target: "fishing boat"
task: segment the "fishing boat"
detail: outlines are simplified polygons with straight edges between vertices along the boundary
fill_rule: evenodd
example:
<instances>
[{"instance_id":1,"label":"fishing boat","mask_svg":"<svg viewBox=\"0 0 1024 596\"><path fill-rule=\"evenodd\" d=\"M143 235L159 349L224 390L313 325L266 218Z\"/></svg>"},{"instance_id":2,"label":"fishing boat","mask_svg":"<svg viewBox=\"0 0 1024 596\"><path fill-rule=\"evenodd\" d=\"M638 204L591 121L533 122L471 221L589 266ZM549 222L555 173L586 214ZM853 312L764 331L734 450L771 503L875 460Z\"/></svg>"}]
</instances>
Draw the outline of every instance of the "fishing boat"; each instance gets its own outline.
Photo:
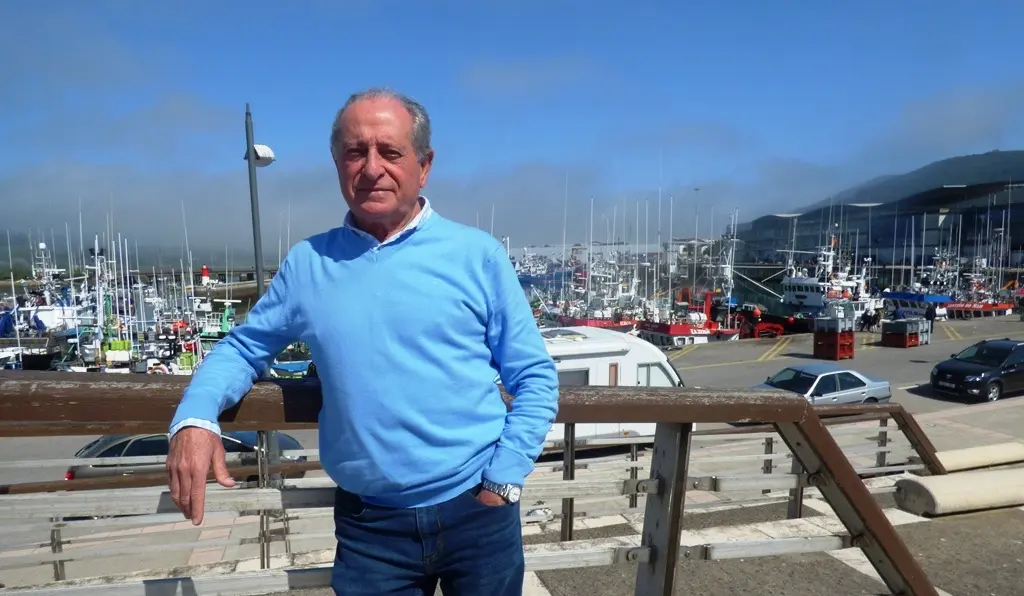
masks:
<instances>
[{"instance_id":1,"label":"fishing boat","mask_svg":"<svg viewBox=\"0 0 1024 596\"><path fill-rule=\"evenodd\" d=\"M736 340L740 338L740 329L729 325L732 319L729 313L734 310L735 302L728 296L709 291L698 298L691 298L689 287L678 291L678 299L673 299L674 305L671 317L666 321L650 320L642 320L637 322L637 331L639 337L661 348L676 348L688 345L720 341Z\"/></svg>"},{"instance_id":2,"label":"fishing boat","mask_svg":"<svg viewBox=\"0 0 1024 596\"><path fill-rule=\"evenodd\" d=\"M867 312L884 308L884 301L869 294L867 286L869 258L863 259L860 272L854 274L852 266L837 256L838 237L833 235L827 245L817 248L814 272L804 267L796 267L791 253L804 251L784 251L790 253L787 272L782 281L782 305L789 313L777 313L789 316L799 315L803 318L811 319L824 315L834 303L849 303L856 318Z\"/></svg>"}]
</instances>

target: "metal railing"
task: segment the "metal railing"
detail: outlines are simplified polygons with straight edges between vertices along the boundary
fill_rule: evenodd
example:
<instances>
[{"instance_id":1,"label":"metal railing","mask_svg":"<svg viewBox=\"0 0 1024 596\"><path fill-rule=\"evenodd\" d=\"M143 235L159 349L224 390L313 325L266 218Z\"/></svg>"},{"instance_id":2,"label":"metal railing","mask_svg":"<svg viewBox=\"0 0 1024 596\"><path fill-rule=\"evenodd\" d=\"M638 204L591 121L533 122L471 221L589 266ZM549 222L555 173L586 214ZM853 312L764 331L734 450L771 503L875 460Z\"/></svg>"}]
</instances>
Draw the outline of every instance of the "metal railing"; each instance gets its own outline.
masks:
<instances>
[{"instance_id":1,"label":"metal railing","mask_svg":"<svg viewBox=\"0 0 1024 596\"><path fill-rule=\"evenodd\" d=\"M566 424L562 465L539 463L521 498L527 522L536 505L562 501L561 514L547 516L547 520L561 519L563 543L526 546L527 567L531 571L620 564L637 565L636 595L673 594L678 559L710 560L861 548L893 594L936 594L935 590L874 499L863 478L913 469L916 465L888 459L898 447L887 426L892 418L921 462L933 474L945 473L932 447L911 417L896 405L814 408L802 400L777 393L727 390L587 387L562 389L558 421ZM43 373L0 373L0 437L164 432L188 378ZM117 489L101 479L8 486L0 501L0 517L6 530L50 530L49 552L17 556L18 561L0 558L0 570L13 564L58 565L81 558L58 531L73 524L128 528L181 519L162 486L166 475L117 479ZM687 490L750 493L749 501L788 500L790 518L799 516L805 492L815 492L828 501L847 533L753 542L685 543L680 541L681 517ZM329 532L281 535L262 526L255 540L261 544L261 570L212 573L209 564L173 570L183 576L143 579L105 578L102 594L146 594L158 584L163 591L178 586L200 593L250 593L329 584L329 556L302 558L288 550L284 568L270 569L269 545L300 540L331 540ZM259 382L242 402L220 418L224 430L315 428L320 406L319 385L313 380ZM328 515L334 499L333 484L327 479L306 478L281 488L208 488L207 517L260 510L284 525L308 515ZM650 455L631 447L628 463L608 457L578 465L575 448L592 442L574 440L575 423L658 423ZM614 496L643 507L643 527L638 535L591 541L571 541L573 520L598 512L575 507L583 500ZM138 554L146 548L166 550L194 547L197 543L173 528L159 546L119 546L114 535L83 552L92 558ZM96 578L81 583L71 580L25 591L29 594L95 593ZM695 469L712 463L732 465L745 461L760 468L755 474L706 474ZM766 425L723 430L691 432L691 423L760 422ZM740 448L692 457L691 443L710 440ZM127 516L133 516L62 523L64 517ZM238 538L200 542L203 547L236 544ZM869 442L842 450L843 436ZM776 473L777 462L792 459L789 473ZM545 480L542 475L561 472L563 480ZM280 465L311 469L317 462ZM878 433L862 436L878 420ZM850 460L871 459L858 469ZM56 495L25 494L31 489ZM232 473L250 473L236 466ZM780 442L790 453L777 451Z\"/></svg>"}]
</instances>

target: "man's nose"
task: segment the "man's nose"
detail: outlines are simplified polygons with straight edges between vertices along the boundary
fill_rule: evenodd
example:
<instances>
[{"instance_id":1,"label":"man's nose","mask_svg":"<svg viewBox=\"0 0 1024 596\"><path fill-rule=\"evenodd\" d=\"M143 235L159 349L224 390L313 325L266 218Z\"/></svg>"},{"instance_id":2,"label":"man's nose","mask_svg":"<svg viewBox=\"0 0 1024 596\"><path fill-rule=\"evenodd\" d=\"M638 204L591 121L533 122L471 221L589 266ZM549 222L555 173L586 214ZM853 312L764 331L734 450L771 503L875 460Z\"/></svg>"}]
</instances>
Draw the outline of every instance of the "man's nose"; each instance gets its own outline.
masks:
<instances>
[{"instance_id":1,"label":"man's nose","mask_svg":"<svg viewBox=\"0 0 1024 596\"><path fill-rule=\"evenodd\" d=\"M363 169L364 176L365 175L376 178L380 177L383 173L383 159L376 151L371 149L367 154Z\"/></svg>"}]
</instances>

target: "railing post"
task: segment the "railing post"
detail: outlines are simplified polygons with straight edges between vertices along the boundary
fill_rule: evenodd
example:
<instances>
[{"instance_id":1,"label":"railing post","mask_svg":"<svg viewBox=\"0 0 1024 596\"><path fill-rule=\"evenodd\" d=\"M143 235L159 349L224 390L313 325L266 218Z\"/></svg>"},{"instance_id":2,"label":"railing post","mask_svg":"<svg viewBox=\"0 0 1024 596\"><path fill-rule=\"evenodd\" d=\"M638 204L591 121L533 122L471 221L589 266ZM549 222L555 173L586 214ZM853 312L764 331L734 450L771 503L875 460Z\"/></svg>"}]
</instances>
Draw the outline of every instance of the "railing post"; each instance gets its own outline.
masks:
<instances>
[{"instance_id":1,"label":"railing post","mask_svg":"<svg viewBox=\"0 0 1024 596\"><path fill-rule=\"evenodd\" d=\"M638 565L634 596L671 596L674 592L681 537L681 519L684 507L692 428L692 424L657 423L649 478L658 480L658 491L647 495L641 545L651 549L649 560Z\"/></svg>"},{"instance_id":2,"label":"railing post","mask_svg":"<svg viewBox=\"0 0 1024 596\"><path fill-rule=\"evenodd\" d=\"M563 480L570 481L575 479L575 423L564 423L563 470ZM563 498L561 510L561 541L569 541L573 540L574 518L574 498Z\"/></svg>"},{"instance_id":3,"label":"railing post","mask_svg":"<svg viewBox=\"0 0 1024 596\"><path fill-rule=\"evenodd\" d=\"M888 444L888 437L886 428L888 422L888 418L881 418L879 421L879 431L877 441L877 445L879 450L876 454L876 467L882 468L886 466L887 462L887 455L884 450Z\"/></svg>"},{"instance_id":4,"label":"railing post","mask_svg":"<svg viewBox=\"0 0 1024 596\"><path fill-rule=\"evenodd\" d=\"M891 416L899 429L914 449L931 475L943 475L947 473L946 469L938 457L934 446L918 424L915 418L900 407L899 410L892 412Z\"/></svg>"},{"instance_id":5,"label":"railing post","mask_svg":"<svg viewBox=\"0 0 1024 596\"><path fill-rule=\"evenodd\" d=\"M772 457L774 453L774 437L767 437L764 442L765 448L764 450L766 457L763 462L762 470L764 474L773 474L774 464ZM772 490L768 489L762 490L762 494L770 494Z\"/></svg>"},{"instance_id":6,"label":"railing post","mask_svg":"<svg viewBox=\"0 0 1024 596\"><path fill-rule=\"evenodd\" d=\"M60 528L57 524L61 523L62 517L53 517L49 520L55 525L51 528L50 535L50 542L51 552L54 554L62 553L63 547L62 533ZM63 560L57 560L53 562L54 577L55 581L63 581L66 579L65 564Z\"/></svg>"},{"instance_id":7,"label":"railing post","mask_svg":"<svg viewBox=\"0 0 1024 596\"><path fill-rule=\"evenodd\" d=\"M280 462L280 449L277 433L272 431L258 431L257 436L257 454L258 484L259 488L281 488L283 483L280 474L270 474L270 466L277 466ZM259 510L259 540L261 569L269 569L271 554L271 512L267 510Z\"/></svg>"},{"instance_id":8,"label":"railing post","mask_svg":"<svg viewBox=\"0 0 1024 596\"><path fill-rule=\"evenodd\" d=\"M802 517L803 504L804 498L804 488L801 483L796 487L789 490L787 513L787 519L797 519ZM792 452L791 457L791 464L790 473L798 478L805 472L804 468L796 454Z\"/></svg>"},{"instance_id":9,"label":"railing post","mask_svg":"<svg viewBox=\"0 0 1024 596\"><path fill-rule=\"evenodd\" d=\"M630 444L630 469L629 478L636 481L639 477L638 462L638 447L636 443ZM638 504L638 495L634 493L629 495L629 508L636 508Z\"/></svg>"}]
</instances>

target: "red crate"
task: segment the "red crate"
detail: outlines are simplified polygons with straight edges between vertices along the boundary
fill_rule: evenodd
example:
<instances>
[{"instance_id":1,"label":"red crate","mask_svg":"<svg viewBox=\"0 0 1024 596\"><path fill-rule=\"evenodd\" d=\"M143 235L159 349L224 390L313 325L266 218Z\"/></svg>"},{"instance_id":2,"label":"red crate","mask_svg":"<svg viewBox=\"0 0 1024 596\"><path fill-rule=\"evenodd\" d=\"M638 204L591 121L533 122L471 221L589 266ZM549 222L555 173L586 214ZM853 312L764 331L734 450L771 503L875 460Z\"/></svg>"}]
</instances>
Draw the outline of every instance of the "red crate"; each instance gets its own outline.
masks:
<instances>
[{"instance_id":1,"label":"red crate","mask_svg":"<svg viewBox=\"0 0 1024 596\"><path fill-rule=\"evenodd\" d=\"M838 344L851 344L855 343L855 335L853 331L833 332L818 331L814 333L814 341L816 344L820 342Z\"/></svg>"},{"instance_id":2,"label":"red crate","mask_svg":"<svg viewBox=\"0 0 1024 596\"><path fill-rule=\"evenodd\" d=\"M904 349L920 346L920 341L918 333L906 334L893 334L883 334L882 341L882 346Z\"/></svg>"},{"instance_id":3,"label":"red crate","mask_svg":"<svg viewBox=\"0 0 1024 596\"><path fill-rule=\"evenodd\" d=\"M833 360L835 361L854 358L854 347L855 343L851 340L845 340L838 337L838 334L830 334L829 338L822 338L820 342L817 337L814 343L813 356L816 359Z\"/></svg>"}]
</instances>

